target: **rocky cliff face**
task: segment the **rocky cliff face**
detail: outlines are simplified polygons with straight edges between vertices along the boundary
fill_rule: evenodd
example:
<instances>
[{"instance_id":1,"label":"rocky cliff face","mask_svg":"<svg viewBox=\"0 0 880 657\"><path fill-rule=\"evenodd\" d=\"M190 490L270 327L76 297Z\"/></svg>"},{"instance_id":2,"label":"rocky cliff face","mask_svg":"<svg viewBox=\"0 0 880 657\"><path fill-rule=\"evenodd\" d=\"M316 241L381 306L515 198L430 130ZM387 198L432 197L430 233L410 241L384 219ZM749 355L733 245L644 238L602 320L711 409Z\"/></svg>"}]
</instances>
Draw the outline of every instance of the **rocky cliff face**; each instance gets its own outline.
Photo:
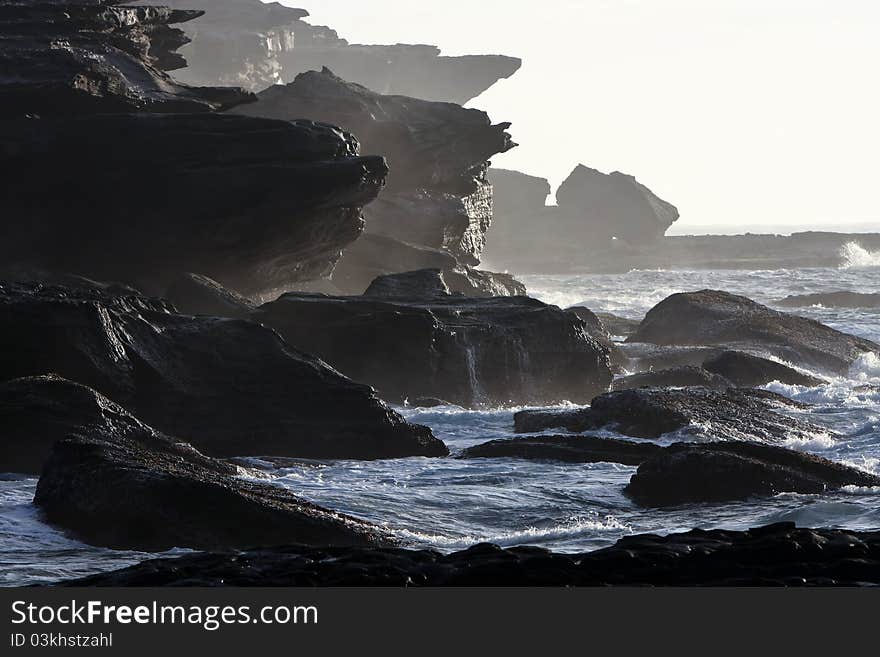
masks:
<instances>
[{"instance_id":1,"label":"rocky cliff face","mask_svg":"<svg viewBox=\"0 0 880 657\"><path fill-rule=\"evenodd\" d=\"M309 14L305 10L286 7L276 2L264 3L259 0L166 0L165 4L178 8L206 10L205 16L187 26L187 34L193 41L184 51L190 67L180 75L189 83L203 85L237 85L257 92L271 85L290 82L303 72L330 67L343 77L381 93L405 95L428 100L448 101L463 104L482 93L500 79L510 77L521 67L521 60L499 55L447 57L441 55L439 48L427 45L352 45L330 28L311 24L304 20Z\"/></svg>"},{"instance_id":2,"label":"rocky cliff face","mask_svg":"<svg viewBox=\"0 0 880 657\"><path fill-rule=\"evenodd\" d=\"M287 122L211 113L254 98L241 90L191 88L172 81L159 67L177 63L170 50L186 40L172 25L199 13L146 7L131 8L85 1L37 4L1 3L0 19L7 37L0 44L0 59L17 74L0 79L0 164L6 180L0 198L6 220L0 230L0 258L5 268L38 268L130 282L154 294L163 294L168 282L191 270L207 275L240 292L257 297L268 290L329 275L343 248L357 238L363 229L362 206L377 197L387 171L382 157L359 157L357 140L339 129L307 121Z\"/></svg>"},{"instance_id":3,"label":"rocky cliff face","mask_svg":"<svg viewBox=\"0 0 880 657\"><path fill-rule=\"evenodd\" d=\"M380 153L386 156L390 169L387 188L366 214L367 232L406 245L445 252L454 258L448 269L478 265L485 242L485 234L492 220L494 194L486 176L489 158L516 146L506 131L510 124L493 125L486 113L449 104L378 94L360 85L347 82L326 69L302 74L291 84L274 86L259 94L257 103L234 110L240 114L278 119L309 119L337 125L358 137L363 153ZM361 293L379 275L437 266L436 260L427 253L425 262L395 261L388 252L378 261L370 254L371 245L354 243L344 254L342 268L344 273L332 281L342 293ZM366 266L368 262L377 263L377 268Z\"/></svg>"},{"instance_id":4,"label":"rocky cliff face","mask_svg":"<svg viewBox=\"0 0 880 657\"><path fill-rule=\"evenodd\" d=\"M545 205L550 186L546 180L511 171L492 170L489 177L496 190L496 216L485 257L488 266L510 268L520 271L548 271L567 270L595 254L611 261L622 252L658 243L672 224L679 218L678 209L658 197L633 177L619 172L607 174L579 165L558 190L556 207Z\"/></svg>"}]
</instances>

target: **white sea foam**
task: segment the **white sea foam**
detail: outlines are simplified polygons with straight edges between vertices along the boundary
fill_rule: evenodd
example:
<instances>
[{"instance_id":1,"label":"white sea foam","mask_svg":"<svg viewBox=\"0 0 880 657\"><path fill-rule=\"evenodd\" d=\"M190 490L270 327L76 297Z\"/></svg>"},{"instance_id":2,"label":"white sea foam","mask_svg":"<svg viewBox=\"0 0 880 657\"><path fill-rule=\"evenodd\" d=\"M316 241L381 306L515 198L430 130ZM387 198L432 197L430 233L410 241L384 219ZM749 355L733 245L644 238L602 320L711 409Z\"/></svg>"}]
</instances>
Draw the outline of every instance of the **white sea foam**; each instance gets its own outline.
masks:
<instances>
[{"instance_id":1,"label":"white sea foam","mask_svg":"<svg viewBox=\"0 0 880 657\"><path fill-rule=\"evenodd\" d=\"M841 269L852 269L873 268L880 267L880 251L869 251L856 242L849 242L842 247L840 253L842 260Z\"/></svg>"}]
</instances>

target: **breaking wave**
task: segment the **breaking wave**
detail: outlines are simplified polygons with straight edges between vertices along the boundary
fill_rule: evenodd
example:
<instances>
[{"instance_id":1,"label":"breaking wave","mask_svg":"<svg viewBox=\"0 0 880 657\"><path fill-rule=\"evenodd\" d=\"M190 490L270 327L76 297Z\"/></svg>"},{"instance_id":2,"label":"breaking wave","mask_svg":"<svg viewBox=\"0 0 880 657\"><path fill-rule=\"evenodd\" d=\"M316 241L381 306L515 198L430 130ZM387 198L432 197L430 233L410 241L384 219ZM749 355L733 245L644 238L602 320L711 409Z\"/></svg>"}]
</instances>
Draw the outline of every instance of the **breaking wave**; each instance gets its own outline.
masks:
<instances>
[{"instance_id":1,"label":"breaking wave","mask_svg":"<svg viewBox=\"0 0 880 657\"><path fill-rule=\"evenodd\" d=\"M880 251L869 251L856 242L849 242L842 247L840 253L842 260L841 269L855 269L880 267Z\"/></svg>"}]
</instances>

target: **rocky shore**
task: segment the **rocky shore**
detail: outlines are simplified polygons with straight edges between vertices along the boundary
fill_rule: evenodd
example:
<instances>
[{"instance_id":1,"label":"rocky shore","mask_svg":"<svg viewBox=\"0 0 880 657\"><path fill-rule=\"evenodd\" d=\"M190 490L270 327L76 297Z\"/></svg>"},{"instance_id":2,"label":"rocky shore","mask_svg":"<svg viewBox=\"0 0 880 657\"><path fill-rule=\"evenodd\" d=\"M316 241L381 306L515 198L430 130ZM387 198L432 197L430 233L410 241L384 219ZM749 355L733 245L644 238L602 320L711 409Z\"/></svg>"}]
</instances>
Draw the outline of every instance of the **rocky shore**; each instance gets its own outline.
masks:
<instances>
[{"instance_id":1,"label":"rocky shore","mask_svg":"<svg viewBox=\"0 0 880 657\"><path fill-rule=\"evenodd\" d=\"M790 524L777 524L744 532L696 530L666 537L651 535L626 537L610 548L583 554L561 554L530 547L503 549L494 545L478 545L464 551L446 555L437 552L390 549L324 549L288 548L283 550L226 554L207 554L145 562L126 570L63 583L72 586L379 586L721 586L860 586L880 580L880 533L796 528Z\"/></svg>"},{"instance_id":2,"label":"rocky shore","mask_svg":"<svg viewBox=\"0 0 880 657\"><path fill-rule=\"evenodd\" d=\"M460 105L517 69L520 61L506 57L446 58L430 46L358 46L306 21L307 12L257 0L169 0L170 8L103 0L0 0L0 58L15 75L0 79L0 160L5 176L0 253L0 471L38 479L29 513L80 544L121 551L204 550L74 582L87 586L236 585L282 586L647 585L853 585L880 582L879 535L778 525L744 532L717 531L628 537L609 549L580 554L480 545L452 554L406 548L409 534L387 524L382 503L361 515L335 498L318 505L296 468L331 469L344 462L371 473L401 462L433 472L413 477L414 490L452 464L541 462L549 474L565 467L614 463L630 481L614 484L631 506L663 514L671 507L880 487L880 478L843 457L838 462L791 448L818 439L840 443L846 437L808 418L809 404L763 388L776 384L810 390L847 375L863 358L880 356L879 344L717 289L671 295L638 321L540 302L512 275L478 268L512 255L547 269L587 248L602 253L591 266L656 252L679 211L631 176L579 166L558 194L559 207L545 207L549 184L514 172L489 173L490 159L516 146L507 124ZM433 422L451 412L519 411L502 432L477 426L486 436L463 447L421 423L412 408L438 408ZM871 304L870 296L836 295L787 299L784 306ZM510 472L494 472L468 497L450 495L457 506L474 505Z\"/></svg>"}]
</instances>

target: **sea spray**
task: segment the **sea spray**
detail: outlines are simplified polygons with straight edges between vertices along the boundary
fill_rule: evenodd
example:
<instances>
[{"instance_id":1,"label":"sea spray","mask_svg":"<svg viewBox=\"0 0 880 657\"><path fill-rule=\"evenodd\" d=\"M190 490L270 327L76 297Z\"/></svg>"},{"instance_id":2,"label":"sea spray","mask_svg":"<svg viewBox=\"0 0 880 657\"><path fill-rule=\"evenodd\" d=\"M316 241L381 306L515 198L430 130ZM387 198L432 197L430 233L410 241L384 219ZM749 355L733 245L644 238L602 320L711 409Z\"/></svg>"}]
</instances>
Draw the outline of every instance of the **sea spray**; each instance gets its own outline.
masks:
<instances>
[{"instance_id":1,"label":"sea spray","mask_svg":"<svg viewBox=\"0 0 880 657\"><path fill-rule=\"evenodd\" d=\"M842 247L840 253L842 260L841 269L855 269L880 267L880 251L869 251L856 242L849 242Z\"/></svg>"}]
</instances>

